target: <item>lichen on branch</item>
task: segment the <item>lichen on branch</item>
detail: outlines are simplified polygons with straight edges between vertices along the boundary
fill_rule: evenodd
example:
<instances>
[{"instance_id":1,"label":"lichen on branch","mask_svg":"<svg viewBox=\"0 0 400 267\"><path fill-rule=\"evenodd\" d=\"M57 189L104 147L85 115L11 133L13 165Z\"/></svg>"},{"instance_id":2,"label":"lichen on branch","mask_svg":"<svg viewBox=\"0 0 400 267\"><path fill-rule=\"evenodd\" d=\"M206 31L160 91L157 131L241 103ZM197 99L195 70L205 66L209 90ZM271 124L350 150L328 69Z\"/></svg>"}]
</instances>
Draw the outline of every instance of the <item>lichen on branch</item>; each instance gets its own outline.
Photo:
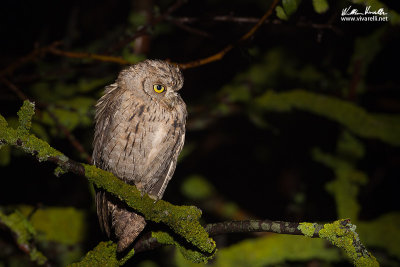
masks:
<instances>
[{"instance_id":1,"label":"lichen on branch","mask_svg":"<svg viewBox=\"0 0 400 267\"><path fill-rule=\"evenodd\" d=\"M142 193L135 187L125 183L110 173L90 165L84 164L86 177L98 187L106 190L115 195L129 206L144 215L145 219L159 223L160 221L168 226L177 234L185 238L186 241L193 245L205 254L201 260L197 257L195 262L206 261L211 258L215 251L215 243L208 235L208 234L200 224L199 220L201 216L201 210L193 206L175 206L165 201L159 200L154 204L154 200L147 195L142 196Z\"/></svg>"},{"instance_id":2,"label":"lichen on branch","mask_svg":"<svg viewBox=\"0 0 400 267\"><path fill-rule=\"evenodd\" d=\"M152 238L163 244L174 245L178 247L185 258L195 263L206 262L213 257L216 251L216 244L209 236L207 231L211 233L230 232L238 232L245 228L244 232L264 231L293 234L300 234L310 237L318 237L328 240L334 245L343 249L356 266L379 266L378 262L366 249L362 244L355 230L355 226L348 219L335 221L335 222L322 225L315 223L301 223L294 227L295 223L264 221L231 222L212 225L206 229L201 226L199 220L202 212L194 206L175 206L161 199L155 203L148 195L144 195L134 186L126 184L111 173L100 169L94 166L76 162L70 159L44 141L29 133L32 117L34 113L34 105L26 100L18 113L20 125L15 129L8 127L7 121L0 115L0 143L15 146L36 156L39 161L50 161L56 163L64 172L71 172L86 177L90 182L114 195L144 216L148 220L167 225L174 233L182 237L191 245L189 250L185 245L175 240L169 233L161 232L153 233ZM116 246L111 242L101 242L94 250L90 251L82 261L72 266L92 266L105 261L112 266L119 266L135 253L132 249L124 259L116 259ZM0 216L3 222L11 217Z\"/></svg>"},{"instance_id":3,"label":"lichen on branch","mask_svg":"<svg viewBox=\"0 0 400 267\"><path fill-rule=\"evenodd\" d=\"M195 262L206 262L215 255L216 246L214 241L209 237L207 232L200 224L201 211L197 208L193 206L176 206L162 200L156 202L147 195L142 195L136 187L125 183L110 173L94 166L76 162L70 159L44 141L29 133L31 119L34 113L34 104L26 100L18 113L20 124L17 129L9 128L6 120L0 114L0 143L15 146L37 157L39 161L50 161L55 163L65 171L74 173L85 177L96 186L105 190L111 193L144 216L146 220L150 220L159 223L164 223L174 232L185 240L200 252L194 259L189 259Z\"/></svg>"},{"instance_id":4,"label":"lichen on branch","mask_svg":"<svg viewBox=\"0 0 400 267\"><path fill-rule=\"evenodd\" d=\"M321 238L326 239L334 245L344 250L346 254L351 260L355 266L363 267L374 266L379 266L379 264L374 256L369 252L367 250L363 244L362 244L356 231L356 226L351 223L349 219L342 219L331 223L324 224L322 228L317 224L305 223L300 223L298 228L302 231L305 236L311 237L316 234Z\"/></svg>"}]
</instances>

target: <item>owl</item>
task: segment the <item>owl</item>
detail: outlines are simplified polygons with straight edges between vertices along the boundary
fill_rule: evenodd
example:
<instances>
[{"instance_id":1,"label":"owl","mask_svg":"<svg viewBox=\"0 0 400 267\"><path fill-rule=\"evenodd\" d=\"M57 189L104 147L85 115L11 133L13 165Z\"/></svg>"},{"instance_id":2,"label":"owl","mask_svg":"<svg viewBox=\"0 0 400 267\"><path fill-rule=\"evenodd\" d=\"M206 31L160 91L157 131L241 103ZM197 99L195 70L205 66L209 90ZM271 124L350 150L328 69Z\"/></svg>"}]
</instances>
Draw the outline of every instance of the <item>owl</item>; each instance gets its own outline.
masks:
<instances>
[{"instance_id":1,"label":"owl","mask_svg":"<svg viewBox=\"0 0 400 267\"><path fill-rule=\"evenodd\" d=\"M179 68L159 60L145 60L121 71L116 81L105 88L105 92L96 105L93 163L98 167L111 172L124 182L137 187L142 193L146 193L156 200L162 198L167 185L174 173L178 157L183 147L185 136L185 128L187 113L185 103L177 92L183 87L183 77ZM101 228L109 238L117 242L117 251L122 252L130 246L146 225L144 218L112 195L100 189L96 189L96 200L97 212Z\"/></svg>"}]
</instances>

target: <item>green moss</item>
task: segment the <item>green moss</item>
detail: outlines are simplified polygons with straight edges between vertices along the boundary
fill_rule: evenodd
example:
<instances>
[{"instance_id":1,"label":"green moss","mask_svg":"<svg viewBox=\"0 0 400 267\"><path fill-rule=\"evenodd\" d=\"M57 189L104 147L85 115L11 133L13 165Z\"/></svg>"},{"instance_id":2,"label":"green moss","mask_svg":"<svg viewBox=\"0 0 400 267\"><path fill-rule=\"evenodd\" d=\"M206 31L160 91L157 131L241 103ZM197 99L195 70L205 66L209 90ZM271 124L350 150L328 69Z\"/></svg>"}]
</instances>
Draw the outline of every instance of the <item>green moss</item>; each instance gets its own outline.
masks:
<instances>
[{"instance_id":1,"label":"green moss","mask_svg":"<svg viewBox=\"0 0 400 267\"><path fill-rule=\"evenodd\" d=\"M34 103L25 100L21 108L18 112L19 122L18 131L22 134L28 134L29 131L31 127L31 121L33 116L35 112L35 107Z\"/></svg>"},{"instance_id":2,"label":"green moss","mask_svg":"<svg viewBox=\"0 0 400 267\"><path fill-rule=\"evenodd\" d=\"M116 245L110 241L106 242L100 242L93 250L89 251L83 259L79 262L67 266L71 267L78 267L101 266L108 267L121 266L116 256Z\"/></svg>"},{"instance_id":3,"label":"green moss","mask_svg":"<svg viewBox=\"0 0 400 267\"><path fill-rule=\"evenodd\" d=\"M196 200L200 200L205 199L209 197L213 194L214 190L213 186L203 177L199 175L192 175L185 180L181 187L181 191L183 195L190 199Z\"/></svg>"},{"instance_id":4,"label":"green moss","mask_svg":"<svg viewBox=\"0 0 400 267\"><path fill-rule=\"evenodd\" d=\"M130 258L134 256L135 252L134 249L131 249L123 258L119 260L119 265L121 265L121 266L125 264Z\"/></svg>"},{"instance_id":5,"label":"green moss","mask_svg":"<svg viewBox=\"0 0 400 267\"><path fill-rule=\"evenodd\" d=\"M136 187L128 185L110 173L97 168L91 165L83 164L85 168L85 176L98 187L105 189L115 195L120 199L139 212L144 215L145 219L157 222L162 222L168 226L177 234L183 237L189 243L193 245L205 254L203 260L205 261L209 258L206 255L215 254L215 242L210 238L204 228L200 225L199 220L202 212L197 208L193 206L175 206L163 200L158 200L156 203L147 195L142 196L140 192Z\"/></svg>"},{"instance_id":6,"label":"green moss","mask_svg":"<svg viewBox=\"0 0 400 267\"><path fill-rule=\"evenodd\" d=\"M53 148L46 142L34 136L29 134L29 130L31 125L31 119L34 113L33 111L34 105L32 103L25 101L19 112L18 112L20 124L16 130L8 126L8 125L4 118L0 114L0 140L8 144L13 145L20 144L18 147L22 149L26 152L31 154L36 155L39 161L44 161L51 157L57 157L67 162L67 158L60 152Z\"/></svg>"},{"instance_id":7,"label":"green moss","mask_svg":"<svg viewBox=\"0 0 400 267\"><path fill-rule=\"evenodd\" d=\"M314 233L315 233L316 225L315 223L308 223L304 222L299 224L298 228L304 235L309 237L313 237Z\"/></svg>"},{"instance_id":8,"label":"green moss","mask_svg":"<svg viewBox=\"0 0 400 267\"><path fill-rule=\"evenodd\" d=\"M147 195L143 196L136 188L125 183L110 173L87 164L82 164L85 169L85 175L89 181L93 183L98 187L110 192L139 212L148 220L156 222L161 222L167 225L177 234L183 237L187 242L195 247L204 254L203 261L207 261L208 258L215 253L216 247L215 242L210 238L205 230L200 224L201 210L193 206L175 206L167 202L160 200L156 202ZM20 126L17 130L7 127L7 123L4 118L0 116L0 142L12 145L17 145L26 152L36 155L39 161L46 160L50 157L56 157L61 161L60 165L67 162L68 158L45 142L27 133L29 119L33 114L32 110L33 106L25 103L19 115L23 119Z\"/></svg>"},{"instance_id":9,"label":"green moss","mask_svg":"<svg viewBox=\"0 0 400 267\"><path fill-rule=\"evenodd\" d=\"M59 177L67 172L61 167L59 165L54 171L54 175L58 177Z\"/></svg>"},{"instance_id":10,"label":"green moss","mask_svg":"<svg viewBox=\"0 0 400 267\"><path fill-rule=\"evenodd\" d=\"M30 259L40 265L42 265L48 260L40 251L39 252L35 246L31 246L31 242L36 235L36 231L28 220L20 212L16 211L8 216L1 211L0 212L0 222L8 227L13 232L16 237L16 240L19 246L25 248L25 250L29 252Z\"/></svg>"},{"instance_id":11,"label":"green moss","mask_svg":"<svg viewBox=\"0 0 400 267\"><path fill-rule=\"evenodd\" d=\"M374 256L367 251L360 242L358 234L355 231L355 225L351 224L348 220L342 219L329 224L325 224L323 228L319 232L320 237L327 240L336 246L343 249L347 255L351 260L355 266L365 267L370 266L379 266L379 265Z\"/></svg>"}]
</instances>

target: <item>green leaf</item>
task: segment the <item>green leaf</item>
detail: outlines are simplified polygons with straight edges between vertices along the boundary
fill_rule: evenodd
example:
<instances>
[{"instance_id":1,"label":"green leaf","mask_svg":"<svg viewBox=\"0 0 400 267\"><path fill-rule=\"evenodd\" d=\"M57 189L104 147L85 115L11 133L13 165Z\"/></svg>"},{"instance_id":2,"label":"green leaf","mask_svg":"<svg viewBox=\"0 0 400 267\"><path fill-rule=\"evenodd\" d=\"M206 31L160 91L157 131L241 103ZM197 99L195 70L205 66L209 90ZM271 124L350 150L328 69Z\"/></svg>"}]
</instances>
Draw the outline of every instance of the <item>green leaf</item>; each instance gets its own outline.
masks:
<instances>
[{"instance_id":1,"label":"green leaf","mask_svg":"<svg viewBox=\"0 0 400 267\"><path fill-rule=\"evenodd\" d=\"M283 0L282 2L284 10L287 16L289 17L296 12L297 9L300 1L294 0Z\"/></svg>"},{"instance_id":2,"label":"green leaf","mask_svg":"<svg viewBox=\"0 0 400 267\"><path fill-rule=\"evenodd\" d=\"M288 20L288 18L285 12L281 6L277 6L275 10L276 12L277 17L283 20Z\"/></svg>"},{"instance_id":3,"label":"green leaf","mask_svg":"<svg viewBox=\"0 0 400 267\"><path fill-rule=\"evenodd\" d=\"M211 196L214 192L214 187L203 177L199 175L192 175L185 180L181 187L181 191L183 195L190 199L197 200L203 200Z\"/></svg>"},{"instance_id":4,"label":"green leaf","mask_svg":"<svg viewBox=\"0 0 400 267\"><path fill-rule=\"evenodd\" d=\"M328 0L313 0L313 6L315 11L320 14L325 12L329 9L329 5L327 1Z\"/></svg>"}]
</instances>

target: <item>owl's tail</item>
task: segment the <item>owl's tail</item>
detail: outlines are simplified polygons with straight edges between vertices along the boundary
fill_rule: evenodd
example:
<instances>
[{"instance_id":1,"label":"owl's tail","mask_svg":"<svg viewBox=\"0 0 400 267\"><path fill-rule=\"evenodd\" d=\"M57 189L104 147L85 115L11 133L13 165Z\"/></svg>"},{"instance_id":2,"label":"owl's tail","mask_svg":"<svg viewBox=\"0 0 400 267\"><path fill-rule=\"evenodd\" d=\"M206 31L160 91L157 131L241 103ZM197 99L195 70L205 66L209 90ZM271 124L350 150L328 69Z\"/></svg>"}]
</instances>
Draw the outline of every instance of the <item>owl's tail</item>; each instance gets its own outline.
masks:
<instances>
[{"instance_id":1,"label":"owl's tail","mask_svg":"<svg viewBox=\"0 0 400 267\"><path fill-rule=\"evenodd\" d=\"M112 239L117 242L117 251L118 253L122 252L128 248L142 231L146 225L144 217L134 212L121 202L108 193L101 190L96 190L96 200L97 212L101 228L107 234L108 238Z\"/></svg>"},{"instance_id":2,"label":"owl's tail","mask_svg":"<svg viewBox=\"0 0 400 267\"><path fill-rule=\"evenodd\" d=\"M141 216L133 212L123 209L117 209L112 213L112 227L114 230L115 236L117 243L117 252L121 252L128 248L142 231L146 224L145 219Z\"/></svg>"}]
</instances>

